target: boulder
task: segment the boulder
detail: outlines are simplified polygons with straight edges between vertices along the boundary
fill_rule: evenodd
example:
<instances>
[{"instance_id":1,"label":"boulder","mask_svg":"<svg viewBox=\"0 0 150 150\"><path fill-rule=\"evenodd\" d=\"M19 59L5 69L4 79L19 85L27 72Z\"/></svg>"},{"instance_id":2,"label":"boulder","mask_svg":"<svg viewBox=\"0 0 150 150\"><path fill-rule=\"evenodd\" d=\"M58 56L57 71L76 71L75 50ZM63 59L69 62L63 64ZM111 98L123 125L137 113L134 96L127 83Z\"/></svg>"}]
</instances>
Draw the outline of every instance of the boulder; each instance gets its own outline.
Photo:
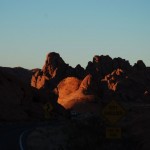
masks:
<instances>
[{"instance_id":1,"label":"boulder","mask_svg":"<svg viewBox=\"0 0 150 150\"><path fill-rule=\"evenodd\" d=\"M97 101L97 97L93 94L90 92L91 88L91 75L87 75L83 81L81 82L82 81L78 79L73 77L69 77L60 82L58 86L58 95L59 93L58 103L64 107L66 109L73 110L77 112L84 113L86 112L98 114L100 110L99 105L95 102Z\"/></svg>"},{"instance_id":2,"label":"boulder","mask_svg":"<svg viewBox=\"0 0 150 150\"><path fill-rule=\"evenodd\" d=\"M61 99L66 97L70 94L73 93L78 90L81 83L81 82L78 78L74 77L69 77L67 78L66 78L60 82L57 88L58 88L59 98Z\"/></svg>"}]
</instances>

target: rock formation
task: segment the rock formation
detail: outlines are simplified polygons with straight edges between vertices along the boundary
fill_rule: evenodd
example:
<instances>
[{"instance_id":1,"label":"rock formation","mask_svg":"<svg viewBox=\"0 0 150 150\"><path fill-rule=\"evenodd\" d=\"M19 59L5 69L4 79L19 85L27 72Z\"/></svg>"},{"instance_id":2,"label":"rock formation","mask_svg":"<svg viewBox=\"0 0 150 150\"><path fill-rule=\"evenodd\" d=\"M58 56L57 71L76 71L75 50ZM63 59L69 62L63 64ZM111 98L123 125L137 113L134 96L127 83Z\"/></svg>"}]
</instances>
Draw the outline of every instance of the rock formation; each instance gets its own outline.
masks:
<instances>
[{"instance_id":1,"label":"rock formation","mask_svg":"<svg viewBox=\"0 0 150 150\"><path fill-rule=\"evenodd\" d=\"M43 70L38 70L33 74L31 82L31 86L36 88L39 89L43 88L47 88L51 89L51 90L55 88L59 82L60 81L65 77L66 69L67 71L68 66L63 60L58 53L52 52L47 55L45 63L42 69Z\"/></svg>"},{"instance_id":2,"label":"rock formation","mask_svg":"<svg viewBox=\"0 0 150 150\"><path fill-rule=\"evenodd\" d=\"M65 63L58 53L53 52L48 54L44 65L42 70L36 70L32 76L31 85L38 89L44 89L49 91L53 91L53 89L58 89L58 103L64 107L68 109L73 108L78 105L91 101L94 101L98 99L99 103L103 98L102 102L114 96L124 101L131 101L138 100L142 99L148 101L149 95L149 81L150 69L147 68L144 63L140 60L132 67L129 62L124 59L120 58L115 58L113 59L109 56L98 55L94 56L92 61L89 61L86 70L79 65L74 68Z\"/></svg>"},{"instance_id":3,"label":"rock formation","mask_svg":"<svg viewBox=\"0 0 150 150\"><path fill-rule=\"evenodd\" d=\"M26 108L28 104L30 109L25 112L24 108L22 111L28 119L26 112L29 114L35 114L35 116L40 112L39 116L42 115L41 109L42 105L48 102L53 103L53 105L58 112L63 113L63 108L71 110L70 109L82 112L87 112L89 111L99 113L99 110L101 102L104 102L115 97L121 101L128 101L149 102L150 96L150 68L146 66L142 60L137 61L137 63L133 66L130 65L129 62L124 59L120 58L115 58L113 59L109 56L97 55L93 57L93 60L88 62L86 69L78 65L74 68L65 63L58 53L52 52L46 56L46 60L44 65L42 69L37 69L29 70L18 67L19 68L0 68L1 73L0 76L1 100L0 102L2 107L7 104L10 106L12 103L12 107L17 107L20 112L20 106Z\"/></svg>"},{"instance_id":4,"label":"rock formation","mask_svg":"<svg viewBox=\"0 0 150 150\"><path fill-rule=\"evenodd\" d=\"M131 66L128 61L125 60L120 58L116 58L112 59L112 58L108 56L102 56L104 55L99 56L97 55L93 57L93 62L89 62L86 68L86 71L93 75L94 76L96 76L98 78L102 78L106 75L111 73L113 71L119 68L123 70L129 71L131 68Z\"/></svg>"},{"instance_id":5,"label":"rock formation","mask_svg":"<svg viewBox=\"0 0 150 150\"><path fill-rule=\"evenodd\" d=\"M98 55L94 56L92 61L89 61L86 69L78 65L74 68L65 63L58 53L52 52L47 55L45 63L42 69L35 69L29 70L22 68L6 68L0 67L0 118L1 122L24 121L42 121L46 119L51 119L52 122L47 126L44 126L33 131L28 138L28 146L32 149L75 149L116 149L142 149L142 147L149 150L149 143L148 139L150 138L149 129L150 122L148 122L149 117L150 91L150 67L147 67L141 59L132 67L129 62L121 58L115 58L113 59L109 56ZM111 100L115 100L127 111L127 115L120 121L119 121L117 126L122 129L122 139L116 140L113 144L112 140L105 139L106 124L109 126L108 122L102 117L102 112L106 106ZM109 117L114 117L112 112Z\"/></svg>"},{"instance_id":6,"label":"rock formation","mask_svg":"<svg viewBox=\"0 0 150 150\"><path fill-rule=\"evenodd\" d=\"M48 103L48 102L52 104L53 106L53 111L58 111L56 112L64 114L64 109L56 103L57 98L55 98L53 93L46 93L46 91L39 90L32 88L28 82L29 76L30 78L32 72L28 73L29 72L24 69L18 68L5 68L1 67L0 70L0 120L3 121L24 121L39 120L43 120L44 118L44 112L43 108L44 104Z\"/></svg>"}]
</instances>

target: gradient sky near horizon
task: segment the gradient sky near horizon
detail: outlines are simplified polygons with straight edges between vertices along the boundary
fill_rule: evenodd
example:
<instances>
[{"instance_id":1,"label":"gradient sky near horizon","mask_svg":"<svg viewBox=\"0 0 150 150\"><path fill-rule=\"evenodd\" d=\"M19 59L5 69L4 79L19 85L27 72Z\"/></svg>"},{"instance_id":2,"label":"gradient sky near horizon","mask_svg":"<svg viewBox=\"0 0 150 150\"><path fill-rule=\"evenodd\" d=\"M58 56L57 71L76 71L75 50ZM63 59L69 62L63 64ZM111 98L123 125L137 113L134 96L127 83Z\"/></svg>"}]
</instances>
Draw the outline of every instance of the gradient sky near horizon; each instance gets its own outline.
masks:
<instances>
[{"instance_id":1,"label":"gradient sky near horizon","mask_svg":"<svg viewBox=\"0 0 150 150\"><path fill-rule=\"evenodd\" d=\"M0 66L5 66L14 67L21 66L29 69L34 68L40 68L43 66L47 53L54 51L59 53L66 63L69 63L72 67L80 63L84 68L87 64L92 59L94 55L110 55L112 58L117 57L121 57L129 60L132 65L141 58L147 66L150 66L150 0L0 0Z\"/></svg>"}]
</instances>

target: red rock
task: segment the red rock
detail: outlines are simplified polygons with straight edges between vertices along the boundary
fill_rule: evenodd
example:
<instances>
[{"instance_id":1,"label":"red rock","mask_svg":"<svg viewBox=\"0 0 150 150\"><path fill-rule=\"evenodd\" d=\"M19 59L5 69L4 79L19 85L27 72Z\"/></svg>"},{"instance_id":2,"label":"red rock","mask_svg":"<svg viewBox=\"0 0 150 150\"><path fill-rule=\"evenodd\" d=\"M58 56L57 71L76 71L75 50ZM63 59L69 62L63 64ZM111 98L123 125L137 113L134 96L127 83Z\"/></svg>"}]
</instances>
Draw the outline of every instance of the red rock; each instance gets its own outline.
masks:
<instances>
[{"instance_id":1,"label":"red rock","mask_svg":"<svg viewBox=\"0 0 150 150\"><path fill-rule=\"evenodd\" d=\"M138 60L136 64L135 62L134 68L141 71L141 70L145 70L146 68L146 66L142 60Z\"/></svg>"},{"instance_id":2,"label":"red rock","mask_svg":"<svg viewBox=\"0 0 150 150\"><path fill-rule=\"evenodd\" d=\"M58 103L64 107L64 108L69 109L76 110L74 111L81 112L91 112L96 113L97 111L99 112L98 106L99 105L95 104L96 98L96 96L91 94L88 93L90 92L85 92L91 88L91 75L87 75L84 80L81 82L82 81L78 79L73 77L69 77L60 82L60 84L58 86L58 90L59 96Z\"/></svg>"},{"instance_id":3,"label":"red rock","mask_svg":"<svg viewBox=\"0 0 150 150\"><path fill-rule=\"evenodd\" d=\"M74 92L79 89L80 83L81 85L81 81L77 78L73 77L70 77L66 78L59 83L58 88L59 98L62 98L60 99L64 98L70 94Z\"/></svg>"},{"instance_id":4,"label":"red rock","mask_svg":"<svg viewBox=\"0 0 150 150\"><path fill-rule=\"evenodd\" d=\"M53 89L58 84L60 80L64 78L67 65L65 63L58 53L52 52L47 55L45 63L42 69L43 70L37 70L37 72L34 72L33 76L32 74L31 86L36 88L39 89L43 88L47 88L51 87Z\"/></svg>"}]
</instances>

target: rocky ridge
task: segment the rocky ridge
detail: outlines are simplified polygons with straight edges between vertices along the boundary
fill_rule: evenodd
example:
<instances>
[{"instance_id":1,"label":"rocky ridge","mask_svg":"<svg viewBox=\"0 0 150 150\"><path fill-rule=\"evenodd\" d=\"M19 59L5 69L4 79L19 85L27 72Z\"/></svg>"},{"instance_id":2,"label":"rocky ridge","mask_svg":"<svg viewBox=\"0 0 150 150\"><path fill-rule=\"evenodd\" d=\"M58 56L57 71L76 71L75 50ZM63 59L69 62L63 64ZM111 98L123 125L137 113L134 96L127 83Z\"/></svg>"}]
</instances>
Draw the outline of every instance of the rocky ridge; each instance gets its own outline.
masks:
<instances>
[{"instance_id":1,"label":"rocky ridge","mask_svg":"<svg viewBox=\"0 0 150 150\"><path fill-rule=\"evenodd\" d=\"M65 63L63 59L62 59L58 53L52 52L47 55L45 63L42 69L35 72L32 76L31 85L35 88L40 89L44 89L52 91L57 89L58 101L59 104L68 109L76 108L75 106L91 102L94 104L95 102L100 103L101 101L105 101L105 99L110 99L113 97L120 99L124 101L138 101L147 100L149 96L149 92L150 82L149 77L150 73L150 69L140 60L132 67L127 60L120 58L115 58L113 59L109 56L97 55L93 57L93 61L89 61L87 66L85 69L78 65L74 68Z\"/></svg>"},{"instance_id":2,"label":"rocky ridge","mask_svg":"<svg viewBox=\"0 0 150 150\"><path fill-rule=\"evenodd\" d=\"M31 110L24 110L23 108L23 113L27 116L34 114L37 116L42 116L43 112L42 108L44 104L49 103L53 105L55 111L62 113L64 109L80 112L89 112L99 114L101 103L104 103L112 99L116 99L121 101L132 102L144 102L149 103L150 95L150 68L146 66L142 60L137 61L137 63L132 67L127 60L120 58L115 58L113 59L109 56L98 55L94 56L92 61L89 61L85 69L79 65L74 68L65 63L65 62L57 52L52 52L47 54L45 62L42 69L37 69L29 70L18 67L19 68L8 68L0 67L1 75L0 73L1 102L1 107L9 109L12 103L14 103L14 107L18 107L19 110L22 105L29 105L27 106L22 106ZM8 108L4 106L7 103Z\"/></svg>"}]
</instances>

